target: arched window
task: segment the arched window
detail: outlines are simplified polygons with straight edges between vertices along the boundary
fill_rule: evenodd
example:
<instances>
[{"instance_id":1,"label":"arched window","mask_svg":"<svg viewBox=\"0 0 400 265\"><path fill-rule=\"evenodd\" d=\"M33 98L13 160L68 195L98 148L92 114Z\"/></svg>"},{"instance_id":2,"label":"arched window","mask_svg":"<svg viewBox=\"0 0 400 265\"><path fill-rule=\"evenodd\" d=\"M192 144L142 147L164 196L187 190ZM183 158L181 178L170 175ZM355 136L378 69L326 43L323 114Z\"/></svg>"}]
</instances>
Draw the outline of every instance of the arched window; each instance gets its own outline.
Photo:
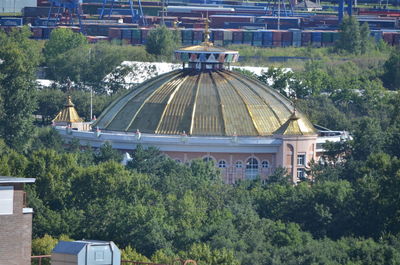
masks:
<instances>
[{"instance_id":1,"label":"arched window","mask_svg":"<svg viewBox=\"0 0 400 265\"><path fill-rule=\"evenodd\" d=\"M258 163L257 159L253 158L249 158L246 163L246 172L245 172L247 180L248 179L255 179L258 174Z\"/></svg>"},{"instance_id":2,"label":"arched window","mask_svg":"<svg viewBox=\"0 0 400 265\"><path fill-rule=\"evenodd\" d=\"M203 161L207 163L210 162L214 165L215 165L215 162L213 158L209 156L207 156L203 158Z\"/></svg>"},{"instance_id":3,"label":"arched window","mask_svg":"<svg viewBox=\"0 0 400 265\"><path fill-rule=\"evenodd\" d=\"M174 160L178 163L181 163L181 160L180 159L176 159Z\"/></svg>"},{"instance_id":4,"label":"arched window","mask_svg":"<svg viewBox=\"0 0 400 265\"><path fill-rule=\"evenodd\" d=\"M224 160L220 160L218 164L218 167L221 168L226 168L226 162Z\"/></svg>"},{"instance_id":5,"label":"arched window","mask_svg":"<svg viewBox=\"0 0 400 265\"><path fill-rule=\"evenodd\" d=\"M265 160L263 161L262 162L262 168L269 168L269 162Z\"/></svg>"},{"instance_id":6,"label":"arched window","mask_svg":"<svg viewBox=\"0 0 400 265\"><path fill-rule=\"evenodd\" d=\"M242 168L243 166L242 162L241 161L237 161L235 165L237 169L238 168Z\"/></svg>"}]
</instances>

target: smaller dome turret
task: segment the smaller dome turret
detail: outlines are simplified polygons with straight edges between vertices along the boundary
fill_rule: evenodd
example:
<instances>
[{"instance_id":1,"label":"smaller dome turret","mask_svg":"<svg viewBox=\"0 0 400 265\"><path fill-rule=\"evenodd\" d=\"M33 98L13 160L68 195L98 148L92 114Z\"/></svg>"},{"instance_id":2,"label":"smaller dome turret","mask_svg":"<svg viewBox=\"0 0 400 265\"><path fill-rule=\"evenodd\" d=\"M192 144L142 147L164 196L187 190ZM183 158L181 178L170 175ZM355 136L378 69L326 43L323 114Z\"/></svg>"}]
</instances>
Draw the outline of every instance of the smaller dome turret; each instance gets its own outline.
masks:
<instances>
[{"instance_id":1,"label":"smaller dome turret","mask_svg":"<svg viewBox=\"0 0 400 265\"><path fill-rule=\"evenodd\" d=\"M300 116L295 109L287 121L274 132L274 135L283 135L287 136L292 135L315 135L316 133L314 126L306 119Z\"/></svg>"},{"instance_id":2,"label":"smaller dome turret","mask_svg":"<svg viewBox=\"0 0 400 265\"><path fill-rule=\"evenodd\" d=\"M73 102L72 104L71 96L67 96L67 101L64 107L65 108L61 110L53 120L53 123L64 123L69 124L77 122L83 122L83 119L79 117L79 116L75 108Z\"/></svg>"}]
</instances>

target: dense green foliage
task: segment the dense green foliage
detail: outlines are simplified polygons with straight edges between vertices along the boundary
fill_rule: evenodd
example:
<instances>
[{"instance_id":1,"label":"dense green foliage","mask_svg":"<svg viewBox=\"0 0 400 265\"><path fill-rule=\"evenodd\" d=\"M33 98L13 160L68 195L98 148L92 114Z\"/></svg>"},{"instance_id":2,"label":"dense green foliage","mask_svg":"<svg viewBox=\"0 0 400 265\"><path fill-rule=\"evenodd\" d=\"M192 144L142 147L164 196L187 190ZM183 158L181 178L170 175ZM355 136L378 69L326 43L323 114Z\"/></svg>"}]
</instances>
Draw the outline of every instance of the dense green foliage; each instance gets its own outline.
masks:
<instances>
[{"instance_id":1,"label":"dense green foliage","mask_svg":"<svg viewBox=\"0 0 400 265\"><path fill-rule=\"evenodd\" d=\"M385 62L384 67L384 71L383 80L387 87L394 90L400 90L400 48L393 50L388 60Z\"/></svg>"},{"instance_id":2,"label":"dense green foliage","mask_svg":"<svg viewBox=\"0 0 400 265\"><path fill-rule=\"evenodd\" d=\"M90 238L115 241L121 248L125 248L124 255L144 261L149 260L167 262L177 257L196 259L201 264L309 264L313 263L330 264L399 264L400 260L398 223L400 208L398 201L400 182L400 159L383 153L366 153L362 140L355 135L355 141L342 149L332 147L326 158L333 159L335 153L350 149L345 160L330 164L317 164L313 166L316 182L312 184L305 182L295 186L284 180L285 172L280 172L268 183L262 184L258 181L247 181L231 186L222 183L217 172L213 166L202 161L194 161L189 165L182 165L164 156L155 149L139 149L132 154L133 161L125 168L117 162L120 158L106 146L98 151L87 150L82 151L43 149L34 150L27 155L21 155L5 147L1 153L0 174L37 178L35 184L27 186L30 204L35 209L33 238L45 238L34 241L35 253L45 254L54 242L46 234L56 237L64 235L77 239ZM377 125L361 124L360 130L373 130L365 128Z\"/></svg>"},{"instance_id":3,"label":"dense green foliage","mask_svg":"<svg viewBox=\"0 0 400 265\"><path fill-rule=\"evenodd\" d=\"M125 46L113 45L107 42L102 42L92 45L88 44L85 37L80 33L75 33L68 29L61 28L53 31L50 38L45 44L43 54L45 59L44 66L46 66L47 72L49 78L58 82L61 87L66 87L67 80L71 80L73 84L72 88L83 90L93 89L98 94L114 93L124 87L122 84L126 75L134 70L127 67L120 67L123 60L153 61L153 58L141 47Z\"/></svg>"},{"instance_id":4,"label":"dense green foliage","mask_svg":"<svg viewBox=\"0 0 400 265\"><path fill-rule=\"evenodd\" d=\"M0 135L8 145L20 150L25 150L30 141L33 132L32 117L32 113L35 109L36 105L34 94L35 88L35 73L40 59L39 55L38 45L33 40L29 40L30 32L28 28L23 28L20 30L13 30L8 36L0 30Z\"/></svg>"},{"instance_id":5,"label":"dense green foliage","mask_svg":"<svg viewBox=\"0 0 400 265\"><path fill-rule=\"evenodd\" d=\"M172 31L165 26L164 25L150 31L146 44L146 50L148 53L169 58L167 57L171 58L173 52L180 44L180 35L179 37L180 32L178 30Z\"/></svg>"},{"instance_id":6,"label":"dense green foliage","mask_svg":"<svg viewBox=\"0 0 400 265\"><path fill-rule=\"evenodd\" d=\"M218 171L212 164L196 160L187 165L174 162L154 148L145 149L140 147L131 155L133 159L126 167L120 164L121 154L112 149L108 142L96 151L88 146L81 150L78 140L65 147L58 134L50 128L33 128L31 113L43 115L43 122L48 122L62 107L66 94L58 87L34 90L33 73L41 57L36 55L37 46L26 38L26 31L7 37L0 32L0 134L0 175L37 178L35 184L26 186L30 206L35 210L33 225L33 254L47 254L59 239L63 240L87 238L114 241L121 247L125 258L156 262L168 263L177 258L194 259L200 264L277 264L400 264L400 115L400 96L393 85L387 82L397 73L398 53L394 52L384 66L381 60L361 61L354 59L345 61L309 60L302 71L286 71L272 68L258 78L263 82L272 82L272 87L291 97L296 97L298 106L315 123L336 130L349 130L353 137L350 141L326 144L327 152L322 160L310 165L315 181L291 185L284 168L278 168L267 181L242 181L232 185L223 185ZM49 47L58 45L56 41L45 45L45 63L63 63L69 67L61 68L58 81L62 83L64 78L70 77L76 90L71 92L78 110L83 117L89 117L89 93L87 87L96 85L95 114L99 114L106 105L121 92L121 87L114 89L104 84L104 76L108 71L100 61L117 66L128 54L112 56L115 51L122 51L119 46L104 44L90 46L83 41L71 49L57 48L61 53L54 54ZM89 69L72 69L80 62ZM361 25L360 38L369 30ZM67 61L69 53L76 54L70 57L75 63ZM36 137L33 143L28 142L31 135ZM242 71L253 78L257 78L254 74ZM131 55L140 59L135 50Z\"/></svg>"}]
</instances>

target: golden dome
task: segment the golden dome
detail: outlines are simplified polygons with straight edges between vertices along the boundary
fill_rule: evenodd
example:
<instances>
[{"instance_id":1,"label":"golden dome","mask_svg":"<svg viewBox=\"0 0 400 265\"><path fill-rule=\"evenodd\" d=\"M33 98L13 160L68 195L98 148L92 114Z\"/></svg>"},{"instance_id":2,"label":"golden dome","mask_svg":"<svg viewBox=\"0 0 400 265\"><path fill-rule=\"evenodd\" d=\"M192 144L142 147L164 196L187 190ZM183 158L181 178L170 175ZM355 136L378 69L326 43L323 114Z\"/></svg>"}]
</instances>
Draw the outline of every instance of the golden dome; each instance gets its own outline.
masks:
<instances>
[{"instance_id":1,"label":"golden dome","mask_svg":"<svg viewBox=\"0 0 400 265\"><path fill-rule=\"evenodd\" d=\"M67 96L67 101L64 109L60 111L57 115L53 120L53 122L63 122L70 123L77 122L81 122L84 120L80 118L75 108L73 102L72 104L71 96Z\"/></svg>"},{"instance_id":2,"label":"golden dome","mask_svg":"<svg viewBox=\"0 0 400 265\"><path fill-rule=\"evenodd\" d=\"M292 113L292 106L290 101L276 91L261 83L238 73L225 70L203 70L185 69L167 73L147 81L113 102L102 114L93 125L93 129L97 127L102 130L111 131L136 132L138 130L143 133L162 134L181 134L184 130L188 135L211 136L266 136L273 135L290 117ZM310 131L314 130L312 125L304 115L298 113L303 125Z\"/></svg>"}]
</instances>

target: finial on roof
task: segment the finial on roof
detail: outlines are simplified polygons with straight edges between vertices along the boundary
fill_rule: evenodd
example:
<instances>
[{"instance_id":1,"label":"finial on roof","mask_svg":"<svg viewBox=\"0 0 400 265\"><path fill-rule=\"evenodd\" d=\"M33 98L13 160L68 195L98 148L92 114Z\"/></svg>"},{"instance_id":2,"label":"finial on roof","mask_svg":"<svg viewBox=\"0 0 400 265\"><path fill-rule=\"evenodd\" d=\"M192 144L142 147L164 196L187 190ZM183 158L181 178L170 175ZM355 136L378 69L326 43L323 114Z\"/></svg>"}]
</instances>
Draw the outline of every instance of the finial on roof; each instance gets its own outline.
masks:
<instances>
[{"instance_id":1,"label":"finial on roof","mask_svg":"<svg viewBox=\"0 0 400 265\"><path fill-rule=\"evenodd\" d=\"M73 103L70 95L67 96L67 101L65 107L74 107L74 104Z\"/></svg>"},{"instance_id":2,"label":"finial on roof","mask_svg":"<svg viewBox=\"0 0 400 265\"><path fill-rule=\"evenodd\" d=\"M203 45L208 46L213 46L213 44L214 43L210 42L210 37L209 24L208 13L207 11L207 15L205 23L204 40Z\"/></svg>"},{"instance_id":3,"label":"finial on roof","mask_svg":"<svg viewBox=\"0 0 400 265\"><path fill-rule=\"evenodd\" d=\"M300 118L297 115L297 99L296 94L293 93L292 95L293 99L292 102L293 108L292 115L290 117L291 120L296 120Z\"/></svg>"}]
</instances>

